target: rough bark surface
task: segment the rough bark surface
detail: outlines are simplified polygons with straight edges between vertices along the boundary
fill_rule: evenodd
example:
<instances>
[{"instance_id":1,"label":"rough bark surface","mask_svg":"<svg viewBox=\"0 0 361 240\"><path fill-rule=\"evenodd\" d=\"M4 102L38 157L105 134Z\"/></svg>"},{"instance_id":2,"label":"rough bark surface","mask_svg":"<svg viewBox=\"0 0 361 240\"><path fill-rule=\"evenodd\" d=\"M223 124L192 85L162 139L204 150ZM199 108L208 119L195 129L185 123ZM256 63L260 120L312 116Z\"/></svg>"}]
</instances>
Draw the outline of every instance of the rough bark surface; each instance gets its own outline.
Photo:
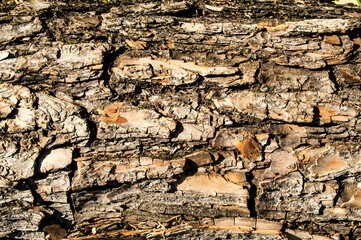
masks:
<instances>
[{"instance_id":1,"label":"rough bark surface","mask_svg":"<svg viewBox=\"0 0 361 240\"><path fill-rule=\"evenodd\" d=\"M250 1L126 1L111 3L84 1L50 3L33 1L14 6L2 4L0 8L0 187L0 239L97 239L101 238L142 239L361 239L361 119L360 115L361 101L361 10L354 5L337 6L332 3L254 0Z\"/></svg>"}]
</instances>

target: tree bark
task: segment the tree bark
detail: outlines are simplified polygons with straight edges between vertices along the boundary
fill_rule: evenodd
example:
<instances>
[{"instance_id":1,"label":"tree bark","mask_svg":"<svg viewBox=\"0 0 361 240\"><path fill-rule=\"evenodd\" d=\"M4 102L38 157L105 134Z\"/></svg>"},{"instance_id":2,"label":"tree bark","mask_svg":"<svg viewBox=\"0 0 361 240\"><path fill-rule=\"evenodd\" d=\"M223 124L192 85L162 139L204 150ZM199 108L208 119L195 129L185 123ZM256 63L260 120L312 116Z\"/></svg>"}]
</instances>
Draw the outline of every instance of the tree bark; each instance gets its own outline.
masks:
<instances>
[{"instance_id":1,"label":"tree bark","mask_svg":"<svg viewBox=\"0 0 361 240\"><path fill-rule=\"evenodd\" d=\"M138 239L361 239L361 137L360 101L361 67L361 9L353 5L337 6L332 3L257 0L247 1L142 1L111 2L75 1L53 3L36 1L13 5L2 4L0 8L0 131L1 239L97 239L101 238Z\"/></svg>"}]
</instances>

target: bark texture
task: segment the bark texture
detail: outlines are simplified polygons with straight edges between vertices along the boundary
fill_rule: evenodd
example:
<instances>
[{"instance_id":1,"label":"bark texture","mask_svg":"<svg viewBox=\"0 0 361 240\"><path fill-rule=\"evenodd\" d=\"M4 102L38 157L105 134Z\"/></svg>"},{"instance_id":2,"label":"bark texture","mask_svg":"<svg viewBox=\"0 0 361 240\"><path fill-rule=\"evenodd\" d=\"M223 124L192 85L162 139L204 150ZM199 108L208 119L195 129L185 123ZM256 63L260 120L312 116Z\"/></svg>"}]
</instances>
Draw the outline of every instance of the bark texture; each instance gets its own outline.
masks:
<instances>
[{"instance_id":1,"label":"bark texture","mask_svg":"<svg viewBox=\"0 0 361 240\"><path fill-rule=\"evenodd\" d=\"M14 6L1 4L0 23L0 220L0 237L4 239L97 239L101 238L136 239L361 239L361 119L360 115L361 101L361 9L351 5L337 6L331 3L256 0L250 1L220 1L125 1L110 3L80 1L51 3L37 1L27 2Z\"/></svg>"}]
</instances>

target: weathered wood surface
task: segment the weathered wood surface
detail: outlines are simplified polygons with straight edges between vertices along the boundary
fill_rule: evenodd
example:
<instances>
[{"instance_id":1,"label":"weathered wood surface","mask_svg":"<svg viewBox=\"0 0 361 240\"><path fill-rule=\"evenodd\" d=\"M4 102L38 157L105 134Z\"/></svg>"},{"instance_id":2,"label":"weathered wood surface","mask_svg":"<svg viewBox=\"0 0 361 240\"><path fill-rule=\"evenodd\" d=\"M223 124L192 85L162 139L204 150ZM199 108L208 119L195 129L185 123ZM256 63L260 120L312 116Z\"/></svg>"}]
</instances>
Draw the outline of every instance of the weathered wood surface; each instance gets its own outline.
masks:
<instances>
[{"instance_id":1,"label":"weathered wood surface","mask_svg":"<svg viewBox=\"0 0 361 240\"><path fill-rule=\"evenodd\" d=\"M12 239L93 239L104 238L145 239L225 239L361 239L361 153L360 144L361 120L360 115L361 97L361 10L354 6L337 6L331 3L254 0L250 1L127 1L106 4L89 1L47 3L35 1L14 6L2 5L0 16L0 152L1 218L0 237Z\"/></svg>"}]
</instances>

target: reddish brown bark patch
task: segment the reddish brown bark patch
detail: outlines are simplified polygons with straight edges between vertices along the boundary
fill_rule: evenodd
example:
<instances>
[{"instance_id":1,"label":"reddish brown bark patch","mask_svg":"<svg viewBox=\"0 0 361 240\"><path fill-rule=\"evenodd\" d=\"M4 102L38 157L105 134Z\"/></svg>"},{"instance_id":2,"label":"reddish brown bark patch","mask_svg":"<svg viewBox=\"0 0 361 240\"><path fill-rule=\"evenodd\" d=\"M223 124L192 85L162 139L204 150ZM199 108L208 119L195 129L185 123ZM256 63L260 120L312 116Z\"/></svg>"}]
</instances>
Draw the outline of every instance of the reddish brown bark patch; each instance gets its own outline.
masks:
<instances>
[{"instance_id":1,"label":"reddish brown bark patch","mask_svg":"<svg viewBox=\"0 0 361 240\"><path fill-rule=\"evenodd\" d=\"M122 105L121 103L114 103L114 105L113 106L105 107L103 113L103 117L100 119L105 123L109 124L111 123L116 124L120 124L127 123L128 121L127 119L121 116L120 115L120 109Z\"/></svg>"},{"instance_id":2,"label":"reddish brown bark patch","mask_svg":"<svg viewBox=\"0 0 361 240\"><path fill-rule=\"evenodd\" d=\"M251 137L246 140L242 142L238 141L240 140L235 140L234 143L238 150L241 152L242 156L250 160L254 161L258 160L261 155L261 146Z\"/></svg>"},{"instance_id":3,"label":"reddish brown bark patch","mask_svg":"<svg viewBox=\"0 0 361 240\"><path fill-rule=\"evenodd\" d=\"M322 121L324 123L330 123L331 121L331 117L335 116L338 113L334 111L333 111L327 107L319 107L319 111L320 121Z\"/></svg>"}]
</instances>

